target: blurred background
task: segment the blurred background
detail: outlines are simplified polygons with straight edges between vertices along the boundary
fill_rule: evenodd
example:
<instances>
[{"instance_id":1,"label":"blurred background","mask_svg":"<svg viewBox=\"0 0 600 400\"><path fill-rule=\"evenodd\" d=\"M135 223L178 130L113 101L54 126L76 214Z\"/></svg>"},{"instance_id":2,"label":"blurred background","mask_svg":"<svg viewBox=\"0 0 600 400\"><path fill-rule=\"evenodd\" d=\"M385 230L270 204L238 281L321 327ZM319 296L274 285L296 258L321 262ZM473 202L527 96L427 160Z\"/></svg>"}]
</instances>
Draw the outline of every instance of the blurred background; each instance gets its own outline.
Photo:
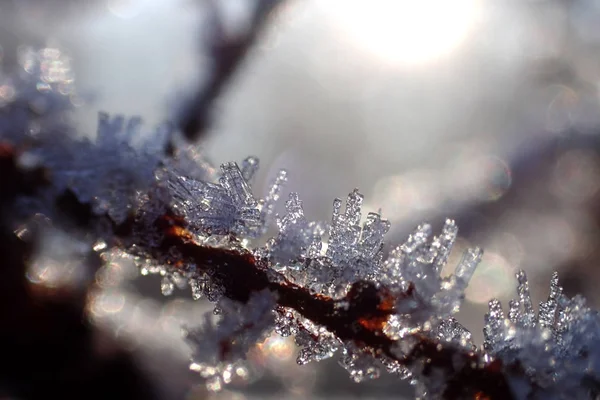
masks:
<instances>
[{"instance_id":1,"label":"blurred background","mask_svg":"<svg viewBox=\"0 0 600 400\"><path fill-rule=\"evenodd\" d=\"M289 169L289 191L298 191L310 219L328 221L334 197L344 197L356 186L365 196L365 211L381 211L393 224L387 243L391 246L404 240L417 223L429 220L438 230L446 217L457 219L461 232L450 265L451 269L466 246L484 246L485 256L472 281L458 319L471 330L478 345L482 343L483 318L489 298L498 297L505 305L515 294L515 271L523 268L529 276L536 304L546 297L550 273L558 271L567 294L583 293L594 307L600 304L600 294L595 290L600 256L600 0L419 0L285 0L268 15L260 35L213 106L213 123L198 141L197 152L218 164L256 154L262 166L254 187L261 194L279 168ZM97 111L141 115L149 127L175 117L182 104L210 78L211 54L206 49L210 13L217 7L226 37L241 35L250 28L255 0L131 0L61 1L5 0L0 6L0 43L5 65L11 63L24 45L58 48L68 54L79 92L93 94L93 101L76 104L75 120L81 134L94 136ZM204 393L187 367L188 351L180 337L180 324L196 320L212 305L193 301L186 291L162 298L158 277L137 278L133 266L110 261L96 275L99 290L88 296L87 309L90 320L100 333L130 351L160 398L212 399L321 398L412 398L410 386L388 378L354 385L335 361L297 367L294 341L274 336L250 354L253 380L249 386L237 385L218 395Z\"/></svg>"}]
</instances>

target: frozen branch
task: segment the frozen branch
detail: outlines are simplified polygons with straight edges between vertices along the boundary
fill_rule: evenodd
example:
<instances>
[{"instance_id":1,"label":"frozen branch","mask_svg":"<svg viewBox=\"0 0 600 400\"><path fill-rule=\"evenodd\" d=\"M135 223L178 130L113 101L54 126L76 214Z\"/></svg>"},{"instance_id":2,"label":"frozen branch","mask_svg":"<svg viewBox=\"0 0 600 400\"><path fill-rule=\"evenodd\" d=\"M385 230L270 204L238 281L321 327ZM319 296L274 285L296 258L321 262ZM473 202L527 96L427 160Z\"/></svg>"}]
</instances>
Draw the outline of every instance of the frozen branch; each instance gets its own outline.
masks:
<instances>
[{"instance_id":1,"label":"frozen branch","mask_svg":"<svg viewBox=\"0 0 600 400\"><path fill-rule=\"evenodd\" d=\"M61 53L55 48L31 53L24 61L25 73L16 85L9 79L11 97L0 111L0 179L5 227L24 224L36 214L53 221L57 229L86 231L86 252L97 255L97 251L129 257L137 263L142 274L155 273L162 275L161 291L168 296L177 288L190 287L194 300L203 296L216 303L215 312L221 319L198 327L187 327L187 339L194 349L190 367L206 380L208 389L217 390L230 381L233 367L244 361L245 353L273 330L284 336L294 335L299 346L298 364L327 359L341 349L340 364L356 382L378 377L383 370L414 383L421 399L541 399L596 398L600 393L600 318L580 297L566 298L556 276L552 278L549 298L534 312L524 271L518 274L517 299L510 302L508 317L497 300L490 300L490 311L485 317L485 343L479 348L471 341L471 334L452 317L460 308L466 288L483 254L480 248L467 249L451 276L441 276L459 231L454 221L448 219L436 237L428 223L418 226L406 241L384 256L383 244L391 224L378 213L362 214L363 195L355 188L344 201L335 198L330 223L308 221L297 193L290 192L284 215L275 215L275 208L287 179L287 171L280 171L263 198L257 198L251 184L259 159L249 156L240 167L234 162L222 164L220 174L193 153L168 128L157 129L149 139L135 144L141 121L100 114L97 139L77 139L63 119L72 80ZM270 238L265 235L275 226L278 232ZM9 260L24 259L7 251ZM165 143L171 142L171 151L164 155Z\"/></svg>"},{"instance_id":2,"label":"frozen branch","mask_svg":"<svg viewBox=\"0 0 600 400\"><path fill-rule=\"evenodd\" d=\"M442 345L439 340L423 333L411 333L397 339L388 338L384 330L388 319L404 304L414 301L414 286L410 285L406 291L395 293L372 282L360 281L353 283L347 295L338 299L318 294L313 294L307 289L290 282L282 275L272 277L267 265L247 251L239 251L201 245L193 240L193 234L184 228L181 220L171 215L164 215L155 222L165 235L164 239L155 250L158 254L166 254L176 248L180 265L191 264L196 265L195 275L207 274L211 276L215 284L223 288L223 297L243 303L248 302L252 295L267 289L276 295L278 306L292 309L303 317L324 328L345 342L354 342L359 347L375 355L384 356L407 368L413 368L427 360L421 367L424 378L430 375L448 383L441 396L445 399L481 398L498 399L514 399L506 379L507 370L500 360L494 360L477 351L455 344ZM516 370L519 365L512 365L509 370ZM400 350L408 346L410 350L406 352ZM312 260L304 260L307 264Z\"/></svg>"}]
</instances>

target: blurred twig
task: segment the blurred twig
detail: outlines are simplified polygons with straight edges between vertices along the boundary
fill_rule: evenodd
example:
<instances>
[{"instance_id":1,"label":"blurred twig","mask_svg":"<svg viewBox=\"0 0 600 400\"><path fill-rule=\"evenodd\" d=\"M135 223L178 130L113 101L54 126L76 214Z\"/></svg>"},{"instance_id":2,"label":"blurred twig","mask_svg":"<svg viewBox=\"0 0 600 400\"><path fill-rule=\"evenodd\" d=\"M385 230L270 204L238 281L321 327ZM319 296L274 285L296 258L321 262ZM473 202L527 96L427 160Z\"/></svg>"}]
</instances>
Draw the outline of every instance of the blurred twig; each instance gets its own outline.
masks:
<instances>
[{"instance_id":1,"label":"blurred twig","mask_svg":"<svg viewBox=\"0 0 600 400\"><path fill-rule=\"evenodd\" d=\"M209 1L210 24L208 28L208 38L205 44L207 52L212 64L210 74L207 82L203 82L192 99L184 108L179 119L179 128L189 140L196 140L205 132L211 121L212 106L244 59L248 51L252 46L257 38L270 14L283 0L257 0L249 28L241 35L227 35L221 16L215 1Z\"/></svg>"}]
</instances>

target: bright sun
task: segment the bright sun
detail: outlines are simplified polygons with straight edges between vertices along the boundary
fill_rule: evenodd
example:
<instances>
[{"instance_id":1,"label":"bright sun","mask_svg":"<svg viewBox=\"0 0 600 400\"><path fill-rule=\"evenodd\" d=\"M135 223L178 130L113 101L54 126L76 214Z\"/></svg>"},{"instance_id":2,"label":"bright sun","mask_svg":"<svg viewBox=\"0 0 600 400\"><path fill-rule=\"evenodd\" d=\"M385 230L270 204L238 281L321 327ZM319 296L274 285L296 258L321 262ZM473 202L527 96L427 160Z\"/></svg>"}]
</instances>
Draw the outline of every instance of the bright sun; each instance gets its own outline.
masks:
<instances>
[{"instance_id":1,"label":"bright sun","mask_svg":"<svg viewBox=\"0 0 600 400\"><path fill-rule=\"evenodd\" d=\"M466 37L476 21L478 8L477 0L318 0L319 6L331 16L333 23L341 29L342 34L348 35L361 47L388 62L410 64L426 62L449 53L459 45Z\"/></svg>"}]
</instances>

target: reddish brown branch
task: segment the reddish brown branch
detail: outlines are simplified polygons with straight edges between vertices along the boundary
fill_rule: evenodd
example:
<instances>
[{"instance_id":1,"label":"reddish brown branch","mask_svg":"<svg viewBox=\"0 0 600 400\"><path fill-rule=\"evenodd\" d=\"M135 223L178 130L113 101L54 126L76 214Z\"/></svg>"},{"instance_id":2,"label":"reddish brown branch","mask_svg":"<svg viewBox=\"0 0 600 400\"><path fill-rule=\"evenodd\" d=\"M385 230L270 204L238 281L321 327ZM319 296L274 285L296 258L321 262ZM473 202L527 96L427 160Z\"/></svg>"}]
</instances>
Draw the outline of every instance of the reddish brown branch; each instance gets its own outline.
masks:
<instances>
[{"instance_id":1,"label":"reddish brown branch","mask_svg":"<svg viewBox=\"0 0 600 400\"><path fill-rule=\"evenodd\" d=\"M278 295L278 305L291 308L314 323L324 327L344 341L351 341L377 355L384 355L406 366L425 361L423 375L442 372L448 379L444 395L446 399L476 398L481 399L509 399L513 398L506 379L506 368L497 360L486 363L479 352L472 352L452 344L444 343L423 334L414 334L402 339L416 343L408 355L402 356L393 350L400 342L387 336L383 330L389 316L394 313L394 304L404 298L410 298L414 289L412 284L407 291L396 296L384 287L377 287L374 283L362 281L353 284L347 296L340 300L317 294L311 294L308 290L281 277L276 281L269 279L267 265L254 257L250 252L203 246L195 242L192 235L181 226L182 220L167 215L156 222L166 235L161 247L155 250L164 254L174 246L186 261L193 262L200 271L210 275L214 283L222 287L227 298L246 303L251 294L267 288ZM340 308L341 303L349 305Z\"/></svg>"}]
</instances>

